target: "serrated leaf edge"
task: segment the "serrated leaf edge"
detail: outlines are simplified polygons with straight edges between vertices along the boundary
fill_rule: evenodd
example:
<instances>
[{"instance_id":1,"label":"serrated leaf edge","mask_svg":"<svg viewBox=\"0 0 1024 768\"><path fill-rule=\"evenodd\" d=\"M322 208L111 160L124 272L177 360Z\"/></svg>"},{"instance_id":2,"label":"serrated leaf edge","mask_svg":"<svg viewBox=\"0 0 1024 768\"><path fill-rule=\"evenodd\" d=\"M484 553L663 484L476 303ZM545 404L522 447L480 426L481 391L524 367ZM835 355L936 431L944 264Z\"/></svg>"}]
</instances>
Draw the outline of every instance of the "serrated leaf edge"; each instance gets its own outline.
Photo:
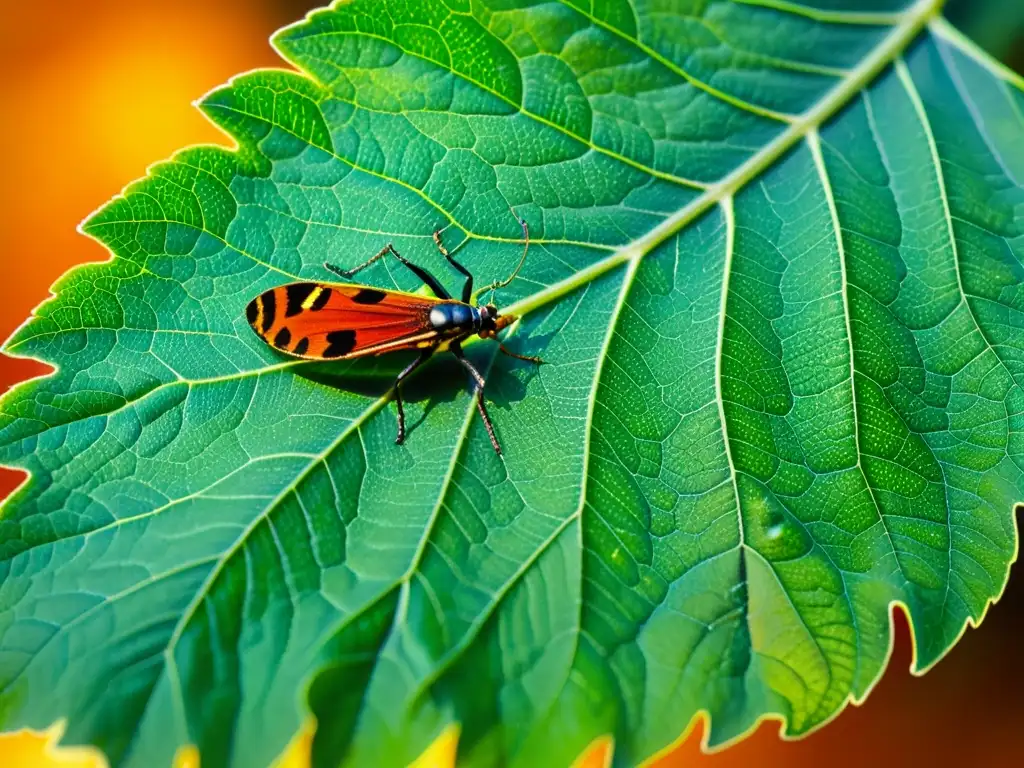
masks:
<instances>
[{"instance_id":1,"label":"serrated leaf edge","mask_svg":"<svg viewBox=\"0 0 1024 768\"><path fill-rule=\"evenodd\" d=\"M920 0L901 13L842 13L820 12L782 0L732 0L743 4L796 12L818 21L841 21L853 24L893 24L892 28L880 44L824 96L812 109L794 119L784 116L788 125L785 130L719 182L707 185L703 193L642 237L571 276L509 306L506 311L522 316L557 300L619 266L629 263L628 273L632 275L644 256L716 205L721 205L728 221L731 217L733 195L803 139L809 142L813 156L818 128L892 63L900 73L901 53L920 32L926 29L957 48L1001 80L1024 91L1024 77L992 58L940 15L945 0ZM710 747L710 712L702 708L695 712L678 738L642 761L641 765L648 766L679 748L691 735L698 722L704 721L701 751L710 754L719 752L747 738L766 721L779 722L779 738L788 741L801 740L828 724L851 704L862 705L882 678L890 663L895 641L895 610L902 610L911 635L912 659L909 671L915 676L922 676L949 653L969 627L976 628L984 621L990 607L1002 598L1009 580L1005 580L999 594L988 599L979 618L967 617L957 635L940 655L924 668L917 665L917 639L909 608L903 600L892 600L889 605L889 644L877 677L865 689L861 696L850 693L831 715L805 731L794 735L786 732L788 718L772 713L759 716L747 730L724 742ZM62 275L51 285L49 294L0 346L0 352L14 358L33 360L53 369L18 383L0 397L0 404L25 387L60 373L61 367L38 357L16 353L7 348L10 340L35 319L37 310L57 298L57 289L62 280L84 265L78 265ZM85 230L86 223L110 204L108 200L82 219L75 231L98 242L109 252L106 260L86 263L90 266L112 263L116 257L107 245ZM351 430L386 404L387 397L376 399L323 453L329 453ZM198 144L183 148L172 155L171 160L189 150L205 147L237 152L242 148L233 135L214 123L229 141L226 145ZM159 385L145 394L161 389L266 373L268 368L221 377L194 381L180 380ZM0 462L0 467L26 473L24 479L12 493L0 502L0 519L9 500L32 480L32 474L23 469ZM614 737L609 733L594 739L578 756L577 761L586 756L595 744L607 745L609 762L614 752ZM1017 516L1012 515L1015 549L1006 567L1008 572L1020 555L1020 534ZM306 73L294 69L261 67L239 73L228 81L273 69L312 78ZM550 538L554 541L578 515L578 511L560 525ZM612 316L617 315L628 292L628 277ZM224 86L217 86L191 104L201 109L204 99ZM168 161L162 159L147 166L144 178L150 178L152 170ZM278 54L288 60L273 39L290 25L271 36L270 44ZM288 488L299 482L319 462L312 462ZM139 180L133 180L111 199L122 197ZM48 730L37 733L51 734L65 721L61 717ZM941 173L938 180L943 190L943 203L949 208ZM479 239L505 241L505 239L475 235ZM508 583L513 585L521 574L518 570ZM244 531L231 550L247 538ZM292 367L296 363L288 362L272 368ZM466 431L452 454L457 455ZM917 97L914 109L919 109L921 100ZM834 207L832 196L828 193L830 207ZM58 745L58 738L53 738L51 746ZM934 150L934 139L926 126ZM728 267L723 284L728 284ZM475 637L472 628L466 637ZM685 185L687 180L672 178ZM1021 508L1023 501L1018 502L1015 511ZM265 518L260 514L254 524ZM202 590L196 599L206 595ZM820 159L820 146L815 162ZM345 5L344 0L333 5ZM17 733L26 729L2 733Z\"/></svg>"}]
</instances>

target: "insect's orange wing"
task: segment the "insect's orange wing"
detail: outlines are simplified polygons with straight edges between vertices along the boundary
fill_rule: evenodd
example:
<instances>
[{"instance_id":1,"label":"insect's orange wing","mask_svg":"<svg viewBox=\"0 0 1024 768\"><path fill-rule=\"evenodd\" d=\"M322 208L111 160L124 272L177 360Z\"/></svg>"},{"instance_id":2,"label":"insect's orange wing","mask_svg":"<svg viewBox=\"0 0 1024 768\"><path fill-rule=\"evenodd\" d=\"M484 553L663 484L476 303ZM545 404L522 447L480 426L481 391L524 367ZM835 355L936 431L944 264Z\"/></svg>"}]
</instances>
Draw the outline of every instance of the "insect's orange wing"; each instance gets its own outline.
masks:
<instances>
[{"instance_id":1,"label":"insect's orange wing","mask_svg":"<svg viewBox=\"0 0 1024 768\"><path fill-rule=\"evenodd\" d=\"M249 303L246 314L249 324L264 341L281 352L307 359L344 359L433 345L438 339L438 333L432 329L428 319L430 310L439 300L431 297L354 285L302 282L280 286L262 293Z\"/></svg>"}]
</instances>

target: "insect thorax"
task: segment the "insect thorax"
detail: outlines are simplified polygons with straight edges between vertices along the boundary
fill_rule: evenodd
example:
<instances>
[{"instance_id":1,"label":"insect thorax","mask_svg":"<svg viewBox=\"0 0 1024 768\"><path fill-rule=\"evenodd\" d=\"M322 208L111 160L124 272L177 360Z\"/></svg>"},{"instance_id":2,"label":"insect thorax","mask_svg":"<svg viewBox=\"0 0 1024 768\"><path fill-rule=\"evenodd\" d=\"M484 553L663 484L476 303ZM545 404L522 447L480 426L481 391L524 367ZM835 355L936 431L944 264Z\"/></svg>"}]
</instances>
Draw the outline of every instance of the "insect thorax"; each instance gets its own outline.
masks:
<instances>
[{"instance_id":1,"label":"insect thorax","mask_svg":"<svg viewBox=\"0 0 1024 768\"><path fill-rule=\"evenodd\" d=\"M467 304L451 302L452 303L439 303L432 307L429 314L429 321L433 329L440 332L456 330L465 330L470 331L479 330L481 322L479 309Z\"/></svg>"}]
</instances>

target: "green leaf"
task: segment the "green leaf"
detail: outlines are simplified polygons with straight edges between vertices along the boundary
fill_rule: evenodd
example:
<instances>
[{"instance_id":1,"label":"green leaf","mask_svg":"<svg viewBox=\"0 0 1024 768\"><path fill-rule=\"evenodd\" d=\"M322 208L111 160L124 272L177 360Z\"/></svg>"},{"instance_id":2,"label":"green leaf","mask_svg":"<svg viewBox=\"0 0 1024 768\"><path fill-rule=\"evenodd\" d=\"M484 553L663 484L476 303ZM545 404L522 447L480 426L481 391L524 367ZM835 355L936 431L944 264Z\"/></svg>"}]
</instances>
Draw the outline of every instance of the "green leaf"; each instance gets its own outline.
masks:
<instances>
[{"instance_id":1,"label":"green leaf","mask_svg":"<svg viewBox=\"0 0 1024 768\"><path fill-rule=\"evenodd\" d=\"M1012 509L1024 490L1024 88L938 18L938 0L664 0L660 1L353 0L278 33L274 44L301 72L254 71L203 98L200 108L238 141L238 150L194 147L159 165L83 224L115 257L71 271L4 350L53 363L57 372L9 393L0 410L0 461L32 473L0 518L0 727L40 726L68 716L67 741L98 744L117 766L165 765L180 744L197 743L208 765L267 765L311 712L318 720L314 764L404 765L451 723L461 723L460 755L466 764L567 765L595 736L613 734L619 762L632 765L672 743L700 710L710 713L710 745L739 738L764 717L783 718L787 734L806 734L870 691L889 657L891 605L905 605L915 630L915 670L932 666L1001 592L1017 547ZM458 286L429 238L436 228L482 283L505 276L520 256L520 233L509 206L528 220L534 240L523 274L498 300L521 317L507 343L548 363L538 369L474 343L505 459L494 456L459 367L441 360L408 385L410 438L399 448L388 380L406 359L319 366L283 360L249 331L243 309L254 294L292 279L325 279L324 260L351 267L388 243ZM413 277L382 261L363 274L375 285L416 288Z\"/></svg>"}]
</instances>

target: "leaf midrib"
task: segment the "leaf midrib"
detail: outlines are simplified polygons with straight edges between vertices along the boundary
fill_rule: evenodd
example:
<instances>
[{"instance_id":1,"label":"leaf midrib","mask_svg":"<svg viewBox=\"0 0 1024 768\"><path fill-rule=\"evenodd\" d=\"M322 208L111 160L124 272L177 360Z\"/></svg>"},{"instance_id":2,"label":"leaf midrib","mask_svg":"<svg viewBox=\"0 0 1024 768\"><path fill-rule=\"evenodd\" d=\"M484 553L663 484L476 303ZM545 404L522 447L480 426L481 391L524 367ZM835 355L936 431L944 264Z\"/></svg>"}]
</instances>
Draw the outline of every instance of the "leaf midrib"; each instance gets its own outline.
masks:
<instances>
[{"instance_id":1,"label":"leaf midrib","mask_svg":"<svg viewBox=\"0 0 1024 768\"><path fill-rule=\"evenodd\" d=\"M792 123L780 134L728 175L645 235L617 252L595 263L571 276L509 306L506 311L513 314L524 315L571 292L581 285L630 260L641 258L715 205L720 203L743 187L834 114L893 61L940 11L944 0L919 0L906 13L901 23L893 27L879 45L814 107Z\"/></svg>"}]
</instances>

